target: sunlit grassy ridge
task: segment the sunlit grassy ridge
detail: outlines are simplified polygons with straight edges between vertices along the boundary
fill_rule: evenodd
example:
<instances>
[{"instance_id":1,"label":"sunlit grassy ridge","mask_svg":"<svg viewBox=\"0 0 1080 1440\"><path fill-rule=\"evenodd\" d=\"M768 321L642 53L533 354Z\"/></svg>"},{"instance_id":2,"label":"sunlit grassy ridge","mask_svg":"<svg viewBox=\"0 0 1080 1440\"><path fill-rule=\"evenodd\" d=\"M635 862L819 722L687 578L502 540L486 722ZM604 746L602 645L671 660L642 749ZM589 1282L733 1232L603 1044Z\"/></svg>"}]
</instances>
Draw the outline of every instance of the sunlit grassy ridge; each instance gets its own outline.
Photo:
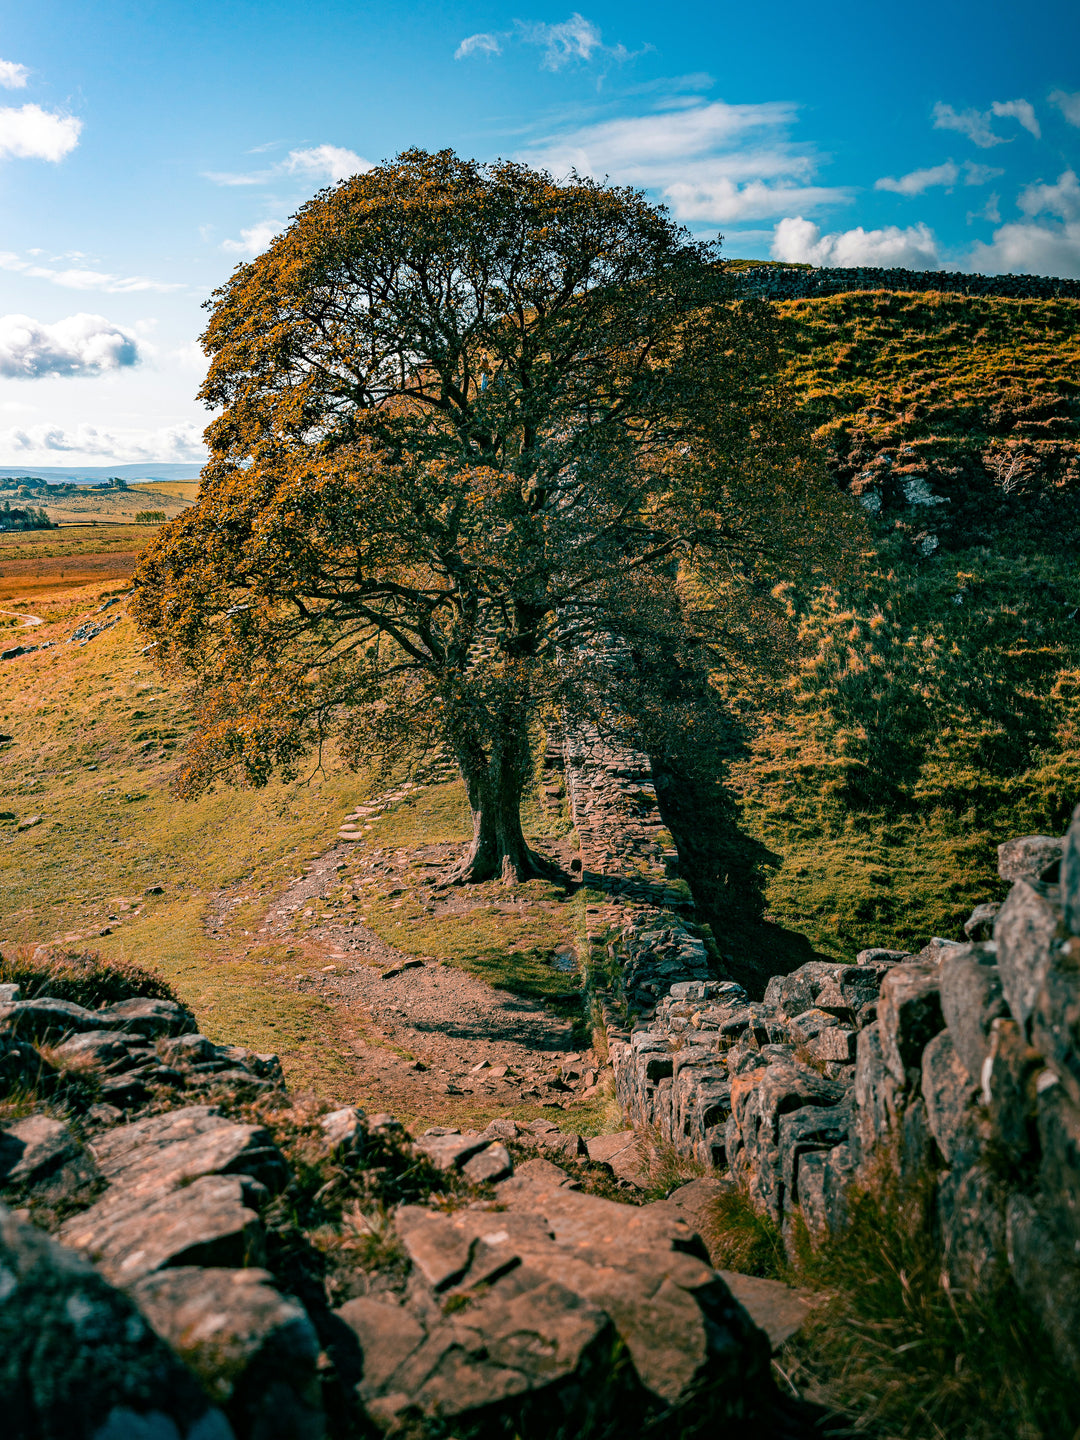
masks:
<instances>
[{"instance_id":1,"label":"sunlit grassy ridge","mask_svg":"<svg viewBox=\"0 0 1080 1440\"><path fill-rule=\"evenodd\" d=\"M785 712L750 717L750 752L731 769L750 829L777 857L767 884L767 907L775 919L839 955L875 943L919 947L934 933L954 935L974 902L1000 894L995 846L1012 834L1062 830L1080 794L1080 586L1075 557L1080 540L1080 303L861 293L782 304L790 325L789 377L815 420L839 482L880 501L871 549L853 580L787 596L806 645ZM940 504L910 504L904 486L919 476Z\"/></svg>"}]
</instances>

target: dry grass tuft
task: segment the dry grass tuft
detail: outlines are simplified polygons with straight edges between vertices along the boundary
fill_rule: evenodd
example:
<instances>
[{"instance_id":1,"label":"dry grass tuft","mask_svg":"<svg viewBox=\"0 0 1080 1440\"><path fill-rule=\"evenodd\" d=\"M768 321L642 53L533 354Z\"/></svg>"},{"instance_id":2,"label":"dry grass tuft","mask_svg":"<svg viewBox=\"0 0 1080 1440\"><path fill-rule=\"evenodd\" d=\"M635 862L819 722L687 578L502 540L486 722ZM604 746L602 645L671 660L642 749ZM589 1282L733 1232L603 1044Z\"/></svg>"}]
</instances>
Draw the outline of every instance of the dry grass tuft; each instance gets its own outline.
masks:
<instances>
[{"instance_id":1,"label":"dry grass tuft","mask_svg":"<svg viewBox=\"0 0 1080 1440\"><path fill-rule=\"evenodd\" d=\"M57 947L16 945L0 958L0 983L14 983L20 985L22 999L48 997L70 1001L92 1009L138 996L181 1002L168 984L159 976L130 961L104 958L96 952L67 951Z\"/></svg>"}]
</instances>

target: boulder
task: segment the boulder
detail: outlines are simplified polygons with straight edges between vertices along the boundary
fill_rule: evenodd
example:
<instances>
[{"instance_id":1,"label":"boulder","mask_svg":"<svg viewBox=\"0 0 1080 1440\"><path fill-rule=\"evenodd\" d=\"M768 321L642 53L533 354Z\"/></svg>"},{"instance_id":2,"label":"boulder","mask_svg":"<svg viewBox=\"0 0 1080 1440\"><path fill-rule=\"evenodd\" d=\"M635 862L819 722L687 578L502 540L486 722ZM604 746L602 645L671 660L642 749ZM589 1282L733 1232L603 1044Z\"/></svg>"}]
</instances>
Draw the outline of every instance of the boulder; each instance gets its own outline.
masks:
<instances>
[{"instance_id":1,"label":"boulder","mask_svg":"<svg viewBox=\"0 0 1080 1440\"><path fill-rule=\"evenodd\" d=\"M130 1197L121 1189L114 1189L88 1209L64 1222L58 1234L63 1243L94 1258L103 1275L116 1285L127 1286L153 1272L171 1266L194 1265L236 1267L261 1263L264 1257L264 1235L257 1211L266 1198L266 1191L249 1177L234 1175L203 1175L188 1185L148 1199Z\"/></svg>"},{"instance_id":2,"label":"boulder","mask_svg":"<svg viewBox=\"0 0 1080 1440\"><path fill-rule=\"evenodd\" d=\"M113 1183L122 1183L129 1193L151 1194L188 1183L201 1175L235 1173L251 1176L272 1191L280 1190L288 1179L284 1161L264 1127L234 1123L209 1106L186 1106L111 1129L93 1141L91 1149L104 1176Z\"/></svg>"},{"instance_id":3,"label":"boulder","mask_svg":"<svg viewBox=\"0 0 1080 1440\"><path fill-rule=\"evenodd\" d=\"M514 1170L509 1152L501 1142L493 1142L483 1150L473 1155L462 1167L462 1173L473 1184L491 1184L509 1177Z\"/></svg>"},{"instance_id":4,"label":"boulder","mask_svg":"<svg viewBox=\"0 0 1080 1440\"><path fill-rule=\"evenodd\" d=\"M358 1159L364 1151L365 1134L363 1126L364 1112L352 1106L347 1106L335 1110L320 1117L319 1124L325 1136L328 1153L338 1159Z\"/></svg>"},{"instance_id":5,"label":"boulder","mask_svg":"<svg viewBox=\"0 0 1080 1440\"><path fill-rule=\"evenodd\" d=\"M54 1067L47 1063L33 1046L8 1034L0 1033L0 1097L9 1094L15 1090L29 1091L37 1089L43 1084L51 1084L55 1075Z\"/></svg>"},{"instance_id":6,"label":"boulder","mask_svg":"<svg viewBox=\"0 0 1080 1440\"><path fill-rule=\"evenodd\" d=\"M1039 835L1014 838L998 846L998 871L1002 880L1011 884L1021 880L1035 885L1041 882L1057 883L1063 851L1063 842L1061 838Z\"/></svg>"},{"instance_id":7,"label":"boulder","mask_svg":"<svg viewBox=\"0 0 1080 1440\"><path fill-rule=\"evenodd\" d=\"M108 1022L110 1028L134 1031L152 1038L181 1035L197 1030L194 1015L173 1001L143 997L133 997L113 1004L97 1012L102 1019Z\"/></svg>"},{"instance_id":8,"label":"boulder","mask_svg":"<svg viewBox=\"0 0 1080 1440\"><path fill-rule=\"evenodd\" d=\"M175 1350L225 1412L239 1440L322 1440L325 1430L318 1375L319 1339L301 1303L279 1293L266 1270L178 1267L147 1275L130 1288L129 1294L153 1329Z\"/></svg>"},{"instance_id":9,"label":"boulder","mask_svg":"<svg viewBox=\"0 0 1080 1440\"><path fill-rule=\"evenodd\" d=\"M9 1005L0 1007L0 1031L30 1041L41 1041L78 1032L109 1030L119 1028L112 1020L73 1002L51 997L41 997L36 999L17 1001Z\"/></svg>"},{"instance_id":10,"label":"boulder","mask_svg":"<svg viewBox=\"0 0 1080 1440\"><path fill-rule=\"evenodd\" d=\"M1071 1254L1061 1245L1032 1197L1019 1191L1008 1197L1006 1209L1006 1245L1010 1270L1020 1292L1045 1326L1057 1355L1068 1365L1074 1377L1080 1378L1080 1265L1075 1254Z\"/></svg>"},{"instance_id":11,"label":"boulder","mask_svg":"<svg viewBox=\"0 0 1080 1440\"><path fill-rule=\"evenodd\" d=\"M0 1132L0 1183L3 1187L34 1192L34 1199L50 1204L72 1196L95 1181L97 1174L95 1163L75 1138L67 1124L42 1114L35 1114L13 1123Z\"/></svg>"},{"instance_id":12,"label":"boulder","mask_svg":"<svg viewBox=\"0 0 1080 1440\"><path fill-rule=\"evenodd\" d=\"M1021 879L1012 887L995 922L998 967L1004 996L1013 1017L1026 1031L1039 992L1049 970L1052 952L1059 935L1061 916L1056 887L1033 885Z\"/></svg>"},{"instance_id":13,"label":"boulder","mask_svg":"<svg viewBox=\"0 0 1080 1440\"><path fill-rule=\"evenodd\" d=\"M136 1435L148 1440L234 1440L231 1426L174 1354L143 1319L129 1298L108 1284L94 1267L0 1205L0 1389L4 1402L4 1427L7 1434L54 1440L125 1440Z\"/></svg>"}]
</instances>

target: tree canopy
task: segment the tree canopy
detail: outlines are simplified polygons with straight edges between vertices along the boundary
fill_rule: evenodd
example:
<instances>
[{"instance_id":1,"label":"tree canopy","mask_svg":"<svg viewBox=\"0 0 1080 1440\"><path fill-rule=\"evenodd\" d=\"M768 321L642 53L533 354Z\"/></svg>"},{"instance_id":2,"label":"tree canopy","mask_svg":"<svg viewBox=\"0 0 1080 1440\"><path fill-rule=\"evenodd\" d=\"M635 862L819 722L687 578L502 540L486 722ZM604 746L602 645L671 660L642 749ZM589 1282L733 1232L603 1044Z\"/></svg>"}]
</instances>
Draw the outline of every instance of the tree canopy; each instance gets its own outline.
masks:
<instances>
[{"instance_id":1,"label":"tree canopy","mask_svg":"<svg viewBox=\"0 0 1080 1440\"><path fill-rule=\"evenodd\" d=\"M195 677L198 728L179 781L191 793L221 777L260 785L334 734L351 761L393 761L430 743L450 745L464 774L475 835L453 878L524 877L544 868L523 840L518 807L530 770L530 726L541 704L561 702L602 714L610 669L600 653L613 635L629 654L706 670L781 624L769 591L835 533L836 509L778 373L777 324L767 303L732 299L715 247L696 241L638 192L574 177L562 183L518 163L481 164L444 153L413 151L317 195L259 258L238 268L215 296L203 343L212 363L200 396L218 412L207 432L211 453L197 503L156 536L136 571L134 609L164 665Z\"/></svg>"}]
</instances>

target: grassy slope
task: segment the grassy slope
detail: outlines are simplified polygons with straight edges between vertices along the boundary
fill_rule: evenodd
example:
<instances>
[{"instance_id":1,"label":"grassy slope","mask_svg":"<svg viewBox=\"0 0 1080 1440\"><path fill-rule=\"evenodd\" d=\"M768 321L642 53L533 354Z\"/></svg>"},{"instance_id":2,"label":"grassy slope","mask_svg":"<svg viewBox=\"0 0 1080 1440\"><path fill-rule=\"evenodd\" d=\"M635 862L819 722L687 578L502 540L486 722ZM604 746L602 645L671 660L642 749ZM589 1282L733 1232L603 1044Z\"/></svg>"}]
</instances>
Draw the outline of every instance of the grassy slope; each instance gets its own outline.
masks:
<instances>
[{"instance_id":1,"label":"grassy slope","mask_svg":"<svg viewBox=\"0 0 1080 1440\"><path fill-rule=\"evenodd\" d=\"M1011 834L1062 828L1080 791L1077 745L1080 644L1075 556L1079 535L1080 304L1074 303L859 293L781 305L789 324L790 378L814 417L840 483L882 496L872 552L853 583L790 599L804 631L807 658L785 715L764 717L747 758L733 768L749 828L780 860L766 887L771 917L837 955L873 943L918 947L933 933L953 935L974 902L1000 893L994 847ZM912 475L926 476L943 506L907 505L903 485ZM934 555L920 552L927 534L939 541ZM1000 483L1013 461L1013 489Z\"/></svg>"}]
</instances>

